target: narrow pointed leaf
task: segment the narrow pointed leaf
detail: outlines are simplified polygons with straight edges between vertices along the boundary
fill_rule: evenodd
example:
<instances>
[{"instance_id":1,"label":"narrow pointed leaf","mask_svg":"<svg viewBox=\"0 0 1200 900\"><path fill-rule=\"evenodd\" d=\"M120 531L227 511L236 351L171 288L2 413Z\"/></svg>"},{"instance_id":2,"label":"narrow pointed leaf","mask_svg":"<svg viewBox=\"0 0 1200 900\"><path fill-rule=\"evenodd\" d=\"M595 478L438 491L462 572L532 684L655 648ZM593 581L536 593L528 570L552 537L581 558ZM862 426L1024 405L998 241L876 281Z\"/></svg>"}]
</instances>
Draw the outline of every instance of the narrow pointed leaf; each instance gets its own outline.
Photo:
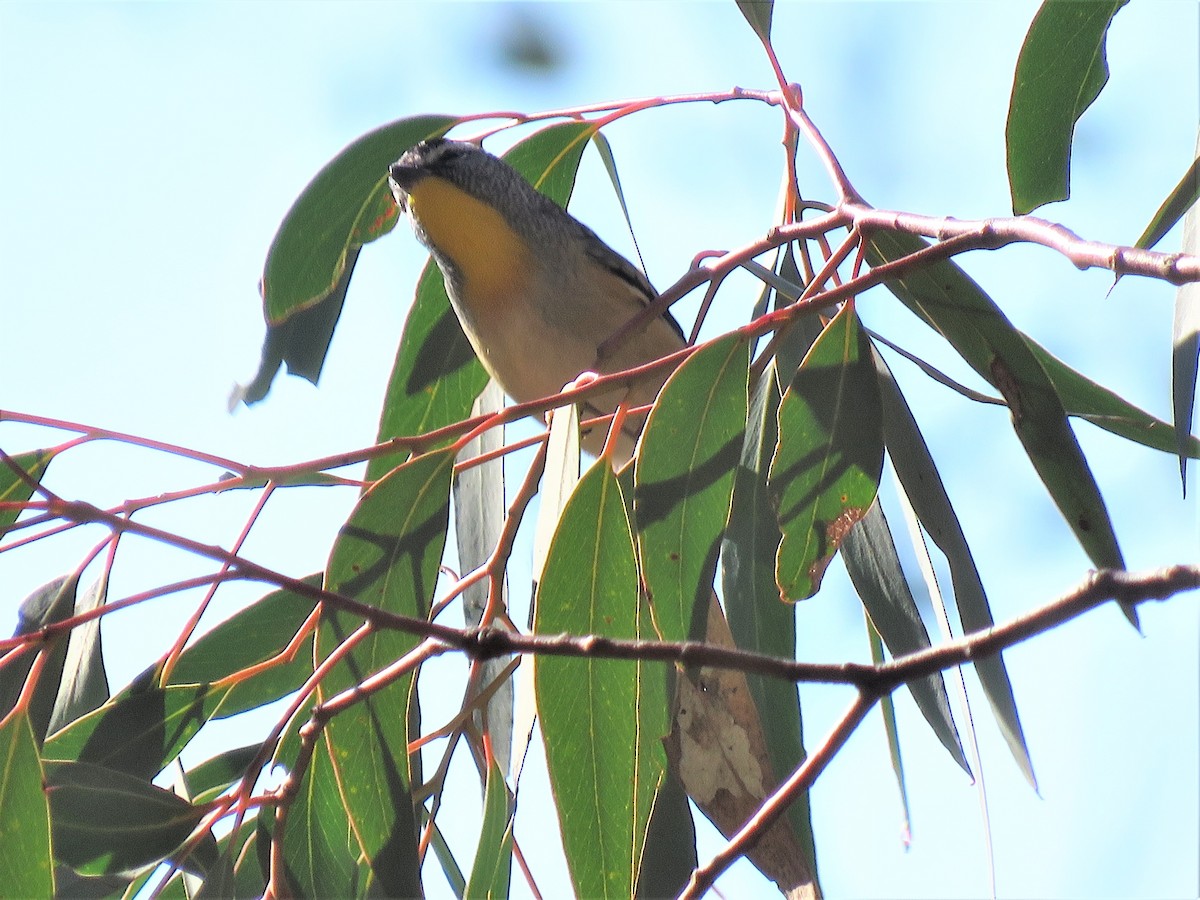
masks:
<instances>
[{"instance_id":1,"label":"narrow pointed leaf","mask_svg":"<svg viewBox=\"0 0 1200 900\"><path fill-rule=\"evenodd\" d=\"M18 623L13 637L37 633L44 627L66 620L74 614L78 578L76 574L58 577L34 590L22 603L18 612ZM51 721L68 649L68 636L60 634L47 649L48 657L43 665L27 709L31 724L39 740L44 739ZM25 653L22 657L0 669L0 719L11 710L19 698L36 657L36 649Z\"/></svg>"},{"instance_id":2,"label":"narrow pointed leaf","mask_svg":"<svg viewBox=\"0 0 1200 900\"><path fill-rule=\"evenodd\" d=\"M894 659L931 647L930 640L903 572L890 529L881 507L877 502L843 544L843 555L849 575L869 617L871 630L884 640ZM971 774L952 715L943 678L940 672L918 681L909 682L908 686L921 712L954 761Z\"/></svg>"},{"instance_id":3,"label":"narrow pointed leaf","mask_svg":"<svg viewBox=\"0 0 1200 900\"><path fill-rule=\"evenodd\" d=\"M1180 286L1176 296L1172 334L1172 401L1175 439L1180 461L1181 488L1186 496L1186 450L1193 441L1192 427L1200 351L1200 284L1192 282ZM1200 210L1194 205L1184 218L1182 251L1193 254L1200 254ZM1200 139L1196 147L1200 153Z\"/></svg>"},{"instance_id":4,"label":"narrow pointed leaf","mask_svg":"<svg viewBox=\"0 0 1200 900\"><path fill-rule=\"evenodd\" d=\"M1067 419L1065 410L1051 380L1023 336L1013 326L987 294L952 261L944 260L887 281L887 287L910 309L943 336L976 372L999 390L1009 406L1015 431L1045 486L1085 552L1097 568L1124 568L1123 559L1101 494ZM927 246L920 238L893 232L878 232L872 236L867 255L873 265L902 258ZM1126 610L1132 622L1137 620L1132 610Z\"/></svg>"},{"instance_id":5,"label":"narrow pointed leaf","mask_svg":"<svg viewBox=\"0 0 1200 900\"><path fill-rule=\"evenodd\" d=\"M887 450L903 491L921 524L945 557L950 570L954 599L964 633L972 633L991 627L994 622L985 591L971 551L932 457L905 398L880 355L876 352L875 357L883 401L883 425ZM1001 731L1020 769L1033 786L1037 786L1019 718L1011 683L1001 654L975 661L976 671Z\"/></svg>"},{"instance_id":6,"label":"narrow pointed leaf","mask_svg":"<svg viewBox=\"0 0 1200 900\"><path fill-rule=\"evenodd\" d=\"M204 808L194 806L178 796L133 776L88 763L57 762L47 765L47 789L53 827L53 845L56 858L84 874L100 875L124 872L162 861L190 836L207 812Z\"/></svg>"},{"instance_id":7,"label":"narrow pointed leaf","mask_svg":"<svg viewBox=\"0 0 1200 900\"><path fill-rule=\"evenodd\" d=\"M773 9L773 0L737 0L738 7L754 31L764 43L769 42L771 29Z\"/></svg>"},{"instance_id":8,"label":"narrow pointed leaf","mask_svg":"<svg viewBox=\"0 0 1200 900\"><path fill-rule=\"evenodd\" d=\"M786 389L779 411L779 444L771 465L768 483L783 538L776 557L776 576L781 598L792 602L810 597L818 590L823 573L852 526L867 512L877 492L883 461L879 392L869 343L850 304L839 312L814 343Z\"/></svg>"},{"instance_id":9,"label":"narrow pointed leaf","mask_svg":"<svg viewBox=\"0 0 1200 900\"><path fill-rule=\"evenodd\" d=\"M1006 131L1008 170L1014 214L1026 214L1041 205L1069 197L1071 143L1076 122L1097 97L1109 79L1105 45L1108 29L1115 14L1129 0L1114 0L1110 2L1043 2L1029 29L1016 64Z\"/></svg>"},{"instance_id":10,"label":"narrow pointed leaf","mask_svg":"<svg viewBox=\"0 0 1200 900\"><path fill-rule=\"evenodd\" d=\"M52 873L50 811L42 787L43 775L36 739L28 715L19 713L8 718L0 729L0 872L4 872L4 894L15 897L48 897L54 895L54 881Z\"/></svg>"},{"instance_id":11,"label":"narrow pointed leaf","mask_svg":"<svg viewBox=\"0 0 1200 900\"><path fill-rule=\"evenodd\" d=\"M1159 242L1200 199L1200 156L1193 161L1180 181L1164 201L1134 245L1140 248L1150 248Z\"/></svg>"},{"instance_id":12,"label":"narrow pointed leaf","mask_svg":"<svg viewBox=\"0 0 1200 900\"><path fill-rule=\"evenodd\" d=\"M643 575L663 640L702 639L720 542L728 514L734 478L746 424L749 353L747 340L731 335L698 351L682 364L667 381L647 421L636 461L634 502Z\"/></svg>"},{"instance_id":13,"label":"narrow pointed leaf","mask_svg":"<svg viewBox=\"0 0 1200 900\"><path fill-rule=\"evenodd\" d=\"M460 571L466 574L485 564L495 549L503 531L505 514L504 489L504 458L497 457L461 470L455 480L453 490L455 530ZM485 722L493 753L503 773L509 772L513 719L513 692L511 679L495 688L486 706L486 716L478 709L472 716L478 728L483 731ZM483 579L468 586L462 595L464 622L468 627L479 626L486 608L492 579ZM504 431L503 427L488 429L465 444L459 458L464 461L499 450L503 445ZM512 658L505 656L479 661L477 689L487 689L507 668ZM503 392L493 380L473 405L472 415L493 414L503 406ZM508 580L501 578L502 601L507 605ZM473 694L463 702L474 702Z\"/></svg>"},{"instance_id":14,"label":"narrow pointed leaf","mask_svg":"<svg viewBox=\"0 0 1200 900\"><path fill-rule=\"evenodd\" d=\"M500 769L493 760L489 765L486 780L483 819L478 847L471 874L465 893L466 897L493 900L509 897L513 833L513 798Z\"/></svg>"},{"instance_id":15,"label":"narrow pointed leaf","mask_svg":"<svg viewBox=\"0 0 1200 900\"><path fill-rule=\"evenodd\" d=\"M884 723L889 752L900 795L903 813L902 840L906 849L910 846L912 817L909 803L902 757L899 741L893 694L889 693L880 698L880 710ZM883 645L879 634L868 619L867 624L868 636L873 664L878 665L884 663Z\"/></svg>"},{"instance_id":16,"label":"narrow pointed leaf","mask_svg":"<svg viewBox=\"0 0 1200 900\"><path fill-rule=\"evenodd\" d=\"M1080 417L1114 434L1147 447L1169 453L1179 453L1190 458L1200 458L1200 440L1188 435L1181 447L1177 442L1171 425L1152 416L1064 363L1027 335L1021 333L1057 391L1068 415Z\"/></svg>"},{"instance_id":17,"label":"narrow pointed leaf","mask_svg":"<svg viewBox=\"0 0 1200 900\"><path fill-rule=\"evenodd\" d=\"M30 482L39 484L56 452L44 449L13 455L9 461L28 477L28 481L6 461L0 461L0 503L10 503L23 504L29 500L34 490ZM22 511L18 508L0 508L0 539L2 539Z\"/></svg>"},{"instance_id":18,"label":"narrow pointed leaf","mask_svg":"<svg viewBox=\"0 0 1200 900\"><path fill-rule=\"evenodd\" d=\"M568 865L576 895L590 897L630 897L634 892L651 808L666 769L661 737L667 732L666 671L661 663L540 657L535 668L535 684L550 781L556 803ZM653 631L639 599L633 540L621 491L607 461L599 460L582 478L563 513L538 590L535 630L539 633L602 634L617 638L652 637Z\"/></svg>"},{"instance_id":19,"label":"narrow pointed leaf","mask_svg":"<svg viewBox=\"0 0 1200 900\"><path fill-rule=\"evenodd\" d=\"M110 693L102 656L100 618L95 618L71 630L59 688L47 733L54 733L71 722L99 707L108 700ZM105 600L107 587L107 573L76 598L74 613L80 615L102 606Z\"/></svg>"}]
</instances>

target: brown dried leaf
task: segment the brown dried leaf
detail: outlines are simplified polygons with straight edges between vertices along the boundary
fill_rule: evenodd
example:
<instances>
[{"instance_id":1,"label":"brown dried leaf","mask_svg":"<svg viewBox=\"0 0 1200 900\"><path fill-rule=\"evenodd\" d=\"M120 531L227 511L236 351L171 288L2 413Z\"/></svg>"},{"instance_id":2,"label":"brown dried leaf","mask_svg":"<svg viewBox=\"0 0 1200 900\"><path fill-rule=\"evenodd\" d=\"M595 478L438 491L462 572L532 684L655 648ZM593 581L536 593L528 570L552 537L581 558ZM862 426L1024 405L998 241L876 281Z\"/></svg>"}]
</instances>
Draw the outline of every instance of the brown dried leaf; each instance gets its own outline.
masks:
<instances>
[{"instance_id":1,"label":"brown dried leaf","mask_svg":"<svg viewBox=\"0 0 1200 900\"><path fill-rule=\"evenodd\" d=\"M733 670L702 667L697 671L677 673L672 731L664 740L669 765L695 804L727 838L737 832L778 784L768 756L760 718L744 673ZM802 846L792 831L786 817L778 818L749 852L750 860L790 898L819 898L819 891L808 868ZM735 647L727 622L714 593L709 604L706 641L717 646Z\"/></svg>"}]
</instances>

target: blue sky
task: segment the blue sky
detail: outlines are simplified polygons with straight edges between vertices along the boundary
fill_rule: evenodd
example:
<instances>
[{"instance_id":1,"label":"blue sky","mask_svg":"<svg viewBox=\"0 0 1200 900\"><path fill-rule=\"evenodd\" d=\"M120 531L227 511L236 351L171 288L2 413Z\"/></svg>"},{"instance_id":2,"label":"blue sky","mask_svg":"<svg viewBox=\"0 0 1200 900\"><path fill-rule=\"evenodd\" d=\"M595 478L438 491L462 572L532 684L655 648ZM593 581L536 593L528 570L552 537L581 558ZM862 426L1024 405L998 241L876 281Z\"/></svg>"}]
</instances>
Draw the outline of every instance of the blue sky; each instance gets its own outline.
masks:
<instances>
[{"instance_id":1,"label":"blue sky","mask_svg":"<svg viewBox=\"0 0 1200 900\"><path fill-rule=\"evenodd\" d=\"M226 396L254 372L263 333L256 284L272 233L298 191L327 159L366 129L418 112L533 111L628 97L773 85L762 51L732 3L565 4L251 3L8 3L0 4L0 211L0 261L6 274L0 408L106 426L261 464L284 464L371 443L382 393L423 254L404 228L364 252L319 388L281 376L265 403L227 414ZM1144 609L1141 638L1109 607L1005 654L1042 791L1039 799L1020 778L978 694L973 705L987 782L998 889L1002 897L1189 897L1197 895L1198 619L1195 596ZM1002 133L1013 63L1036 3L793 3L777 8L774 35L782 63L858 189L875 206L973 218L1008 212ZM939 747L903 692L898 698L915 842L906 852L900 838L900 808L878 716L863 725L818 784L813 797L821 871L830 896L985 896L988 864L977 794ZM1197 6L1141 0L1120 11L1110 38L1111 83L1077 130L1071 200L1039 211L1091 239L1132 242L1193 157L1197 123ZM652 109L609 129L649 276L661 287L675 280L698 250L743 245L772 225L782 161L777 113L754 103ZM931 444L976 556L998 620L1031 608L1075 585L1088 567L1026 461L1002 412L970 404L901 363L893 363ZM961 260L1016 323L1066 360L1160 417L1169 416L1170 287L1143 280L1082 273L1045 248L1012 248ZM1180 500L1177 462L1077 425L1132 569L1197 559L1196 503ZM214 473L198 465L116 444L93 444L54 462L51 484L58 493L105 505L207 481ZM297 575L318 569L355 497L348 491L314 490L277 493L245 552ZM837 570L820 595L797 609L801 659L866 658L858 603ZM182 596L112 618L105 633L115 686L155 659L195 598ZM31 589L72 566L100 535L90 531L0 557L6 618ZM255 498L223 495L149 513L144 520L219 544L232 542ZM206 569L184 555L129 541L109 593L112 598ZM869 324L977 387L973 374L878 291L859 305ZM586 157L572 210L624 253L632 246L599 160ZM512 69L497 50L526 21L546 30L563 55L553 75ZM820 739L850 698L828 689L801 691L809 742ZM709 329L745 320L754 285L732 282ZM61 440L45 430L0 422L0 444L8 453ZM553 843L533 864L547 896L561 892L564 874ZM537 783L531 783L517 839L538 844ZM726 896L744 896L764 883L745 865L721 883ZM832 196L817 166L802 153L802 181L809 197ZM230 588L219 600L224 614L260 592ZM459 853L472 854L470 814L464 815ZM469 784L457 798L468 811L477 800ZM435 897L445 888L436 871L427 880Z\"/></svg>"}]
</instances>

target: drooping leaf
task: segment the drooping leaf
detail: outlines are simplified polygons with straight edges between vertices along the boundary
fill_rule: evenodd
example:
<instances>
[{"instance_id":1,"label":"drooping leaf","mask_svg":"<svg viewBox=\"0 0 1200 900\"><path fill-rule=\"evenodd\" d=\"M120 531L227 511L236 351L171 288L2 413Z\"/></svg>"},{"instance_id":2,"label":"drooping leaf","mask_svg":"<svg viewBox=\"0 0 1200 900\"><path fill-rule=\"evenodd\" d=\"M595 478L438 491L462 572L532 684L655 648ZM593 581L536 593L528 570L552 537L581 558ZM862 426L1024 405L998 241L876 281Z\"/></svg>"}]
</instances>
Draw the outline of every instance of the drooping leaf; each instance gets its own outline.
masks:
<instances>
[{"instance_id":1,"label":"drooping leaf","mask_svg":"<svg viewBox=\"0 0 1200 900\"><path fill-rule=\"evenodd\" d=\"M478 847L465 893L466 897L498 900L508 897L512 856L514 803L503 773L493 760L487 768L483 818Z\"/></svg>"},{"instance_id":2,"label":"drooping leaf","mask_svg":"<svg viewBox=\"0 0 1200 900\"><path fill-rule=\"evenodd\" d=\"M194 806L175 794L157 787L147 781L97 765L78 762L54 762L47 765L47 795L49 800L55 858L84 874L100 875L124 872L162 861L190 836L207 812L203 807Z\"/></svg>"},{"instance_id":3,"label":"drooping leaf","mask_svg":"<svg viewBox=\"0 0 1200 900\"><path fill-rule=\"evenodd\" d=\"M1080 417L1114 434L1147 447L1169 453L1180 452L1189 458L1200 458L1200 440L1188 435L1181 448L1176 442L1172 427L1125 400L1115 393L1068 366L1027 335L1022 334L1058 393L1068 415Z\"/></svg>"},{"instance_id":4,"label":"drooping leaf","mask_svg":"<svg viewBox=\"0 0 1200 900\"><path fill-rule=\"evenodd\" d=\"M261 283L267 331L260 368L251 384L236 391L235 398L251 403L264 398L280 363L287 363L290 372L317 382L361 246L392 230L400 214L389 196L387 166L418 141L443 134L457 121L454 117L432 115L397 120L359 137L324 166L304 189L284 218L268 252Z\"/></svg>"},{"instance_id":5,"label":"drooping leaf","mask_svg":"<svg viewBox=\"0 0 1200 900\"><path fill-rule=\"evenodd\" d=\"M1172 404L1176 445L1180 460L1181 486L1186 496L1186 467L1187 447L1195 440L1192 436L1193 409L1195 405L1197 377L1200 360L1200 284L1192 282L1180 286L1176 296L1172 334ZM1200 254L1200 211L1193 205L1184 218L1182 251L1193 254ZM1197 152L1200 156L1200 139L1198 139Z\"/></svg>"},{"instance_id":6,"label":"drooping leaf","mask_svg":"<svg viewBox=\"0 0 1200 900\"><path fill-rule=\"evenodd\" d=\"M1141 248L1151 248L1161 240L1200 199L1200 156L1193 161L1180 181L1164 201L1133 246Z\"/></svg>"},{"instance_id":7,"label":"drooping leaf","mask_svg":"<svg viewBox=\"0 0 1200 900\"><path fill-rule=\"evenodd\" d=\"M635 467L634 505L643 575L663 640L701 639L723 531L727 519L734 478L747 420L748 341L732 334L694 353L668 378L645 425Z\"/></svg>"},{"instance_id":8,"label":"drooping leaf","mask_svg":"<svg viewBox=\"0 0 1200 900\"><path fill-rule=\"evenodd\" d=\"M356 139L329 161L303 190L284 217L268 252L263 275L264 312L268 323L281 323L297 310L313 306L328 296L346 269L347 251L392 229L400 213L389 199L388 166L419 141L442 135L458 121L454 116L429 115L401 119L382 126Z\"/></svg>"},{"instance_id":9,"label":"drooping leaf","mask_svg":"<svg viewBox=\"0 0 1200 900\"><path fill-rule=\"evenodd\" d=\"M768 484L783 538L776 557L776 577L781 597L792 602L810 597L818 590L823 573L850 529L867 512L877 492L883 457L878 388L869 343L850 304L837 314L814 343L786 389L779 411L779 442L770 470Z\"/></svg>"},{"instance_id":10,"label":"drooping leaf","mask_svg":"<svg viewBox=\"0 0 1200 900\"><path fill-rule=\"evenodd\" d=\"M1014 214L1027 214L1041 205L1069 197L1069 175L1072 137L1077 121L1098 96L1109 78L1105 46L1107 33L1114 15L1128 0L1096 2L1043 2L1029 29L1016 65L1006 131L1008 170Z\"/></svg>"},{"instance_id":11,"label":"drooping leaf","mask_svg":"<svg viewBox=\"0 0 1200 900\"><path fill-rule=\"evenodd\" d=\"M773 0L737 0L737 5L749 24L763 42L768 43L770 38L773 10Z\"/></svg>"},{"instance_id":12,"label":"drooping leaf","mask_svg":"<svg viewBox=\"0 0 1200 900\"><path fill-rule=\"evenodd\" d=\"M55 454L54 450L43 449L12 455L9 461L18 468L19 472L5 461L0 461L0 503L23 504L29 500L34 490L32 485L40 482ZM21 513L19 506L13 508L0 508L0 539L2 539ZM21 477L22 471L28 479Z\"/></svg>"},{"instance_id":13,"label":"drooping leaf","mask_svg":"<svg viewBox=\"0 0 1200 900\"><path fill-rule=\"evenodd\" d=\"M721 832L730 839L755 815L780 780L772 768L759 714L743 672L723 667L690 666L676 674L672 729L664 743L670 770L681 781L690 799ZM815 878L802 845L787 820L781 817L760 832L757 842L746 853L751 862L788 897L812 900L817 896ZM706 645L731 648L735 645L722 611L714 594L707 608Z\"/></svg>"},{"instance_id":14,"label":"drooping leaf","mask_svg":"<svg viewBox=\"0 0 1200 900\"><path fill-rule=\"evenodd\" d=\"M42 789L43 774L38 751L38 743L27 713L18 713L7 718L0 730L0 872L4 873L4 894L15 897L48 897L54 895L54 881L52 873L50 815L47 799Z\"/></svg>"},{"instance_id":15,"label":"drooping leaf","mask_svg":"<svg viewBox=\"0 0 1200 900\"><path fill-rule=\"evenodd\" d=\"M495 550L503 531L505 515L504 478L504 458L498 457L460 470L454 482L453 490L455 531L460 569L464 574L484 565ZM495 688L483 711L476 710L472 717L482 733L485 729L490 738L492 752L503 773L509 773L513 722L513 688L511 680L506 680ZM492 579L483 579L468 586L462 595L464 624L472 628L480 624L488 603ZM464 461L500 450L504 440L504 428L500 427L482 432L464 445L459 458ZM478 679L474 690L489 689L508 667L511 657L503 656L479 661L477 665ZM499 385L491 381L476 401L472 410L473 415L491 414L503 407L504 397ZM502 601L507 608L508 590L507 577L501 577ZM463 702L472 703L477 695L473 694Z\"/></svg>"},{"instance_id":16,"label":"drooping leaf","mask_svg":"<svg viewBox=\"0 0 1200 900\"><path fill-rule=\"evenodd\" d=\"M893 695L889 693L880 698L880 710L884 723L889 752L900 795L903 813L902 838L904 845L908 848L911 838L911 823L912 819L899 740ZM868 617L866 624L871 653L872 663L877 666L885 662L882 642L879 634Z\"/></svg>"},{"instance_id":17,"label":"drooping leaf","mask_svg":"<svg viewBox=\"0 0 1200 900\"><path fill-rule=\"evenodd\" d=\"M883 402L883 426L887 450L903 491L921 524L944 555L950 570L954 598L964 633L972 633L991 627L994 621L982 582L964 533L931 455L907 402L881 356L876 352L875 358ZM1017 710L1012 688L1002 654L975 661L976 671L1002 733L1021 771L1036 789L1036 780Z\"/></svg>"},{"instance_id":18,"label":"drooping leaf","mask_svg":"<svg viewBox=\"0 0 1200 900\"><path fill-rule=\"evenodd\" d=\"M431 844L442 870L455 897L461 900L466 896L466 879L442 831L435 821L433 822ZM422 813L422 827L428 827L429 823L427 814L423 807L418 811Z\"/></svg>"},{"instance_id":19,"label":"drooping leaf","mask_svg":"<svg viewBox=\"0 0 1200 900\"><path fill-rule=\"evenodd\" d=\"M544 657L536 661L535 685L549 774L575 894L588 897L630 897L636 884L651 807L666 770L661 740L667 729L665 668L661 663ZM538 589L535 629L538 633L602 634L617 638L652 637L653 629L639 598L633 539L621 491L607 461L599 460L583 476L564 510Z\"/></svg>"},{"instance_id":20,"label":"drooping leaf","mask_svg":"<svg viewBox=\"0 0 1200 900\"><path fill-rule=\"evenodd\" d=\"M722 586L731 633L738 647L782 658L793 658L796 652L795 609L781 602L775 576L776 553L782 537L771 505L767 482L769 467L777 441L778 413L781 397L775 363L770 364L760 378L751 401L745 441L734 487L729 521L722 547ZM765 712L761 719L765 739L775 773L791 772L805 757L801 711L796 686L778 679L769 679L748 671L746 678L758 709ZM803 847L815 882L818 877L809 799L807 793L788 808L791 828ZM815 319L804 319L812 340L820 326Z\"/></svg>"},{"instance_id":21,"label":"drooping leaf","mask_svg":"<svg viewBox=\"0 0 1200 900\"><path fill-rule=\"evenodd\" d=\"M13 637L35 634L43 628L69 618L74 614L78 575L72 574L56 578L36 589L23 601L18 612L18 623ZM27 709L30 722L39 741L45 738L51 720L62 677L68 646L68 635L60 635L43 651L49 654L41 670ZM36 649L27 652L20 658L0 669L0 718L7 714L18 701L36 657Z\"/></svg>"},{"instance_id":22,"label":"drooping leaf","mask_svg":"<svg viewBox=\"0 0 1200 900\"><path fill-rule=\"evenodd\" d=\"M942 260L888 280L885 285L912 311L943 336L978 374L998 389L1010 408L1014 430L1050 495L1093 564L1099 568L1124 568L1123 559L1102 496L1070 426L1059 394L1028 343L986 293L951 260ZM924 240L904 233L879 231L873 234L866 250L871 265L903 258L928 246ZM1134 610L1126 609L1127 617L1136 622Z\"/></svg>"},{"instance_id":23,"label":"drooping leaf","mask_svg":"<svg viewBox=\"0 0 1200 900\"><path fill-rule=\"evenodd\" d=\"M449 449L421 455L391 472L363 495L336 539L327 568L326 586L332 591L393 613L424 618L428 613L447 536L453 456ZM353 833L378 891L405 896L419 893L419 868L407 746L409 694L412 678L411 671L329 721L324 736L341 801L353 825ZM361 683L363 679L396 661L416 646L415 636L390 629L377 631L362 641L322 681L316 698L321 702ZM355 617L331 609L323 619L318 636L317 659L323 659L358 627Z\"/></svg>"},{"instance_id":24,"label":"drooping leaf","mask_svg":"<svg viewBox=\"0 0 1200 900\"><path fill-rule=\"evenodd\" d=\"M633 237L635 248L637 247L637 242L630 213L620 180L611 146L606 136L600 131L595 131L591 138L600 155L618 200L631 236Z\"/></svg>"},{"instance_id":25,"label":"drooping leaf","mask_svg":"<svg viewBox=\"0 0 1200 900\"><path fill-rule=\"evenodd\" d=\"M71 630L60 683L47 733L52 734L73 721L99 707L109 699L109 687L103 661L99 618L95 618ZM80 615L102 606L105 600L107 588L107 572L76 598L74 613Z\"/></svg>"},{"instance_id":26,"label":"drooping leaf","mask_svg":"<svg viewBox=\"0 0 1200 900\"><path fill-rule=\"evenodd\" d=\"M903 572L888 523L877 501L857 528L852 530L843 546L843 555L848 573L869 617L871 627L885 642L894 658L927 649L932 645ZM909 682L908 686L921 712L951 756L967 773L971 774L952 715L942 674L938 672L919 681Z\"/></svg>"}]
</instances>

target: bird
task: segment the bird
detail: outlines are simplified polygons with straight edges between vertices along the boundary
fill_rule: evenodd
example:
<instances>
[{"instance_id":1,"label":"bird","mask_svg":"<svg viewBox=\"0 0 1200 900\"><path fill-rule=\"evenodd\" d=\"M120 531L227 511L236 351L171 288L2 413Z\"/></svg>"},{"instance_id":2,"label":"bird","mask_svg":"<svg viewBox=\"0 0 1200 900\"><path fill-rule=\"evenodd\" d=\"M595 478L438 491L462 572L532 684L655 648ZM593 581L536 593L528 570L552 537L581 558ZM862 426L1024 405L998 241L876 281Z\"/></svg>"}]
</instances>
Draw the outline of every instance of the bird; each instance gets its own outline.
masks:
<instances>
[{"instance_id":1,"label":"bird","mask_svg":"<svg viewBox=\"0 0 1200 900\"><path fill-rule=\"evenodd\" d=\"M600 348L659 295L644 274L576 218L541 193L507 162L473 143L439 138L418 142L389 167L388 181L393 197L441 271L450 302L482 366L516 404L549 397L578 382L642 365L681 350L687 344L679 323L667 312L650 319L600 359ZM670 372L663 371L582 401L581 419L613 413L623 400L628 408L652 404ZM646 416L627 416L606 455L616 468L630 460ZM608 427L595 425L581 434L581 448L597 457L604 451Z\"/></svg>"}]
</instances>

